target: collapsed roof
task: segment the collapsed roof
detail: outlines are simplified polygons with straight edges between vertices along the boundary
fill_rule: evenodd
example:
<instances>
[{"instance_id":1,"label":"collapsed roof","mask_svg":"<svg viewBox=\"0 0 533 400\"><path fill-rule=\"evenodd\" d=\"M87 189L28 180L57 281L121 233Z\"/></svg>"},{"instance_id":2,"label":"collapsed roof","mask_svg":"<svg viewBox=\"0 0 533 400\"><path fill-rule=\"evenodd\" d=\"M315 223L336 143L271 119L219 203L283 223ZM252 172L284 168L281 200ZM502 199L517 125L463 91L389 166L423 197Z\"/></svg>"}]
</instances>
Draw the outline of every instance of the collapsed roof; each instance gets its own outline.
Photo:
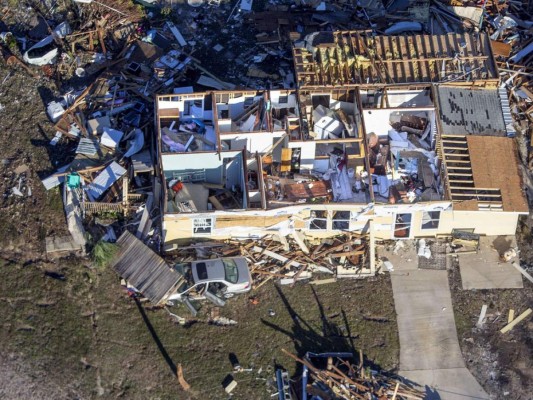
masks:
<instances>
[{"instance_id":1,"label":"collapsed roof","mask_svg":"<svg viewBox=\"0 0 533 400\"><path fill-rule=\"evenodd\" d=\"M302 41L295 44L293 52L297 81L300 87L319 86L331 86L386 83L400 84L405 83L416 83L487 80L499 78L490 45L490 38L485 34L466 34L391 36L371 36L359 31L338 31L336 32L317 32L309 35Z\"/></svg>"}]
</instances>

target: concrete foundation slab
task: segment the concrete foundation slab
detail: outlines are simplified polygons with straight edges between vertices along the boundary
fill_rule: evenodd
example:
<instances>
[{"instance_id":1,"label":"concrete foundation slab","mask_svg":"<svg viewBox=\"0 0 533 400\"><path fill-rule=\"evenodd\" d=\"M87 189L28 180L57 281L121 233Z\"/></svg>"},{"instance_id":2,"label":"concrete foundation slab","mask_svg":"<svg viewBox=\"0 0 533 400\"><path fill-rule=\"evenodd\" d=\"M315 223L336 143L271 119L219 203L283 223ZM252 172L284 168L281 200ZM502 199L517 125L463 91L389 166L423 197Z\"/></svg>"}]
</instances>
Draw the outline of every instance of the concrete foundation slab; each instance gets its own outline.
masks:
<instances>
[{"instance_id":1,"label":"concrete foundation slab","mask_svg":"<svg viewBox=\"0 0 533 400\"><path fill-rule=\"evenodd\" d=\"M480 246L477 254L459 254L459 261L462 284L463 289L492 289L523 288L523 283L521 274L511 264L500 261L500 254L502 254L511 247L516 247L516 240L514 236L489 236L480 238Z\"/></svg>"},{"instance_id":2,"label":"concrete foundation slab","mask_svg":"<svg viewBox=\"0 0 533 400\"><path fill-rule=\"evenodd\" d=\"M407 273L395 272L391 274L394 294L395 306L398 317L400 344L400 368L405 371L414 370L464 368L464 363L458 342L447 275L447 271L418 270Z\"/></svg>"},{"instance_id":3,"label":"concrete foundation slab","mask_svg":"<svg viewBox=\"0 0 533 400\"><path fill-rule=\"evenodd\" d=\"M447 270L416 270L416 262L410 262L413 250L409 248L402 254L390 255L394 268L391 277L398 323L400 344L400 375L426 389L426 399L445 400L488 399L488 396L466 367L459 347L448 281Z\"/></svg>"},{"instance_id":4,"label":"concrete foundation slab","mask_svg":"<svg viewBox=\"0 0 533 400\"><path fill-rule=\"evenodd\" d=\"M400 374L411 381L416 383L423 382L426 394L425 400L484 400L489 398L487 394L471 374L467 368L455 368L453 369L427 370L411 371L400 371Z\"/></svg>"}]
</instances>

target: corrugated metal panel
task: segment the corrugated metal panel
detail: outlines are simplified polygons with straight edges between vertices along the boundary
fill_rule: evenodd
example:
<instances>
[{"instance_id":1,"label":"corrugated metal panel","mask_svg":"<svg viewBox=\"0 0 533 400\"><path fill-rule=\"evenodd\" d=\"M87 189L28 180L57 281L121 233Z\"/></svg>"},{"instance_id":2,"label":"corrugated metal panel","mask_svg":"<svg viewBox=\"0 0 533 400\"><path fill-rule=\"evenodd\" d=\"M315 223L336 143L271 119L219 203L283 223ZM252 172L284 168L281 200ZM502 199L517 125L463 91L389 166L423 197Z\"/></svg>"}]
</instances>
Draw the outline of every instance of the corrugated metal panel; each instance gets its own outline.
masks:
<instances>
[{"instance_id":1,"label":"corrugated metal panel","mask_svg":"<svg viewBox=\"0 0 533 400\"><path fill-rule=\"evenodd\" d=\"M126 173L126 170L116 162L114 160L113 163L106 167L95 179L92 183L87 186L86 191L88 196L93 199L97 199L108 189L121 177Z\"/></svg>"},{"instance_id":2,"label":"corrugated metal panel","mask_svg":"<svg viewBox=\"0 0 533 400\"><path fill-rule=\"evenodd\" d=\"M164 300L167 294L183 277L168 266L164 260L141 241L128 231L125 231L117 241L119 249L111 266L121 277L125 279L153 303L157 304Z\"/></svg>"},{"instance_id":3,"label":"corrugated metal panel","mask_svg":"<svg viewBox=\"0 0 533 400\"><path fill-rule=\"evenodd\" d=\"M65 181L66 177L65 175L57 176L55 175L58 173L62 173L66 171L70 164L60 168L53 174L43 179L42 182L46 189L47 190L49 190L59 185Z\"/></svg>"},{"instance_id":4,"label":"corrugated metal panel","mask_svg":"<svg viewBox=\"0 0 533 400\"><path fill-rule=\"evenodd\" d=\"M81 138L79 141L76 151L77 154L94 155L96 154L99 148L99 144L95 141L90 139L85 138Z\"/></svg>"}]
</instances>

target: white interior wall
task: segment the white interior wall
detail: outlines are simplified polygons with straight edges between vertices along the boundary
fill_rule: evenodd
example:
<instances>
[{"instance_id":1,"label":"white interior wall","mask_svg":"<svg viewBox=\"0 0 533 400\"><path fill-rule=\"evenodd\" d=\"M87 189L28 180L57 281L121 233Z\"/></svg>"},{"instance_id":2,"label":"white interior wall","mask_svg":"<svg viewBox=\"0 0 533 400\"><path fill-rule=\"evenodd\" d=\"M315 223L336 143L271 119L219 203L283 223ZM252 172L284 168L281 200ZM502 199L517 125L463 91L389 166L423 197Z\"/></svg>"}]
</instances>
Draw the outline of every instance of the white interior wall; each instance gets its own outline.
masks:
<instances>
[{"instance_id":1,"label":"white interior wall","mask_svg":"<svg viewBox=\"0 0 533 400\"><path fill-rule=\"evenodd\" d=\"M432 106L433 104L430 97L430 90L387 90L388 99L390 107L425 107ZM363 104L367 102L367 91L361 91L361 97ZM377 104L380 104L380 98L379 94L376 94Z\"/></svg>"},{"instance_id":2,"label":"white interior wall","mask_svg":"<svg viewBox=\"0 0 533 400\"><path fill-rule=\"evenodd\" d=\"M235 157L242 153L239 151L227 151L219 153L215 152L211 153L190 153L168 154L162 154L162 167L164 171L178 171L183 170L206 169L210 169L220 167L222 164L222 158L230 158Z\"/></svg>"},{"instance_id":3,"label":"white interior wall","mask_svg":"<svg viewBox=\"0 0 533 400\"><path fill-rule=\"evenodd\" d=\"M167 109L176 108L183 109L183 102L181 101L161 101L161 99L158 103L159 110L160 109Z\"/></svg>"},{"instance_id":4,"label":"white interior wall","mask_svg":"<svg viewBox=\"0 0 533 400\"><path fill-rule=\"evenodd\" d=\"M374 133L379 136L387 136L390 129L392 129L390 125L389 120L390 114L394 111L389 109L385 110L376 110L363 110L363 120L367 135L373 132Z\"/></svg>"},{"instance_id":5,"label":"white interior wall","mask_svg":"<svg viewBox=\"0 0 533 400\"><path fill-rule=\"evenodd\" d=\"M240 114L244 111L244 105L246 98L253 97L255 103L260 100L264 96L261 95L257 96L243 96L229 99L227 103L217 103L217 110L229 110L229 114L230 118L234 118Z\"/></svg>"},{"instance_id":6,"label":"white interior wall","mask_svg":"<svg viewBox=\"0 0 533 400\"><path fill-rule=\"evenodd\" d=\"M232 132L233 122L231 119L218 119L218 123L219 131L222 132Z\"/></svg>"},{"instance_id":7,"label":"white interior wall","mask_svg":"<svg viewBox=\"0 0 533 400\"><path fill-rule=\"evenodd\" d=\"M271 146L272 136L268 135L247 135L247 137L239 136L232 140L231 145L232 150L238 149L242 149L246 148L250 153L254 154L257 152L262 154L269 150Z\"/></svg>"},{"instance_id":8,"label":"white interior wall","mask_svg":"<svg viewBox=\"0 0 533 400\"><path fill-rule=\"evenodd\" d=\"M274 108L292 108L296 107L297 104L296 99L296 95L294 94L289 94L288 97L288 101L289 102L280 104L279 101L279 97L282 96L287 96L286 92L277 90L273 90L275 91L270 91L270 95L271 107Z\"/></svg>"},{"instance_id":9,"label":"white interior wall","mask_svg":"<svg viewBox=\"0 0 533 400\"><path fill-rule=\"evenodd\" d=\"M319 172L324 173L329 169L329 159L315 159L313 163L313 169Z\"/></svg>"},{"instance_id":10,"label":"white interior wall","mask_svg":"<svg viewBox=\"0 0 533 400\"><path fill-rule=\"evenodd\" d=\"M315 154L316 143L313 141L290 141L287 148L301 148L300 169L310 170L314 168Z\"/></svg>"},{"instance_id":11,"label":"white interior wall","mask_svg":"<svg viewBox=\"0 0 533 400\"><path fill-rule=\"evenodd\" d=\"M231 190L233 185L239 185L243 189L242 183L243 185L242 177L243 173L242 157L232 157L230 161L226 165L226 180L225 185L226 189Z\"/></svg>"},{"instance_id":12,"label":"white interior wall","mask_svg":"<svg viewBox=\"0 0 533 400\"><path fill-rule=\"evenodd\" d=\"M205 98L202 96L198 96L200 97L186 99L179 101L159 101L158 105L160 109L168 109L177 108L180 112L180 118L198 118L204 120L213 120L213 110L205 110ZM195 101L197 100L202 100L202 107L198 110L196 114L192 115L184 115L185 105L185 101Z\"/></svg>"},{"instance_id":13,"label":"white interior wall","mask_svg":"<svg viewBox=\"0 0 533 400\"><path fill-rule=\"evenodd\" d=\"M379 136L385 137L388 135L388 131L392 128L389 122L391 113L396 112L412 112L423 111L427 113L429 118L430 123L434 126L435 120L435 112L433 108L414 108L410 109L383 109L363 110L363 120L367 135L372 132L373 132Z\"/></svg>"}]
</instances>

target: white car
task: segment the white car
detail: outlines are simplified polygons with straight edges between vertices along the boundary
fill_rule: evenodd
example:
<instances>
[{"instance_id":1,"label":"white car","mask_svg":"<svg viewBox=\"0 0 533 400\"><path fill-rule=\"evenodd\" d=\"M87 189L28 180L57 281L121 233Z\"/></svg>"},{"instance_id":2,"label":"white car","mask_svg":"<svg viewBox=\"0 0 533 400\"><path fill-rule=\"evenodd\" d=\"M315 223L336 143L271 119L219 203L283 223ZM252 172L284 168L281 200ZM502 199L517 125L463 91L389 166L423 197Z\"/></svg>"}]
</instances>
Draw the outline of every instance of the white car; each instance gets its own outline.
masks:
<instances>
[{"instance_id":1,"label":"white car","mask_svg":"<svg viewBox=\"0 0 533 400\"><path fill-rule=\"evenodd\" d=\"M242 257L227 258L210 259L191 262L190 266L184 267L182 272L186 278L183 284L177 289L176 293L171 295L167 300L183 300L187 298L191 300L199 300L208 299L223 306L224 301L223 298L228 298L232 297L236 294L246 293L250 291L252 286L252 280L246 259Z\"/></svg>"}]
</instances>

